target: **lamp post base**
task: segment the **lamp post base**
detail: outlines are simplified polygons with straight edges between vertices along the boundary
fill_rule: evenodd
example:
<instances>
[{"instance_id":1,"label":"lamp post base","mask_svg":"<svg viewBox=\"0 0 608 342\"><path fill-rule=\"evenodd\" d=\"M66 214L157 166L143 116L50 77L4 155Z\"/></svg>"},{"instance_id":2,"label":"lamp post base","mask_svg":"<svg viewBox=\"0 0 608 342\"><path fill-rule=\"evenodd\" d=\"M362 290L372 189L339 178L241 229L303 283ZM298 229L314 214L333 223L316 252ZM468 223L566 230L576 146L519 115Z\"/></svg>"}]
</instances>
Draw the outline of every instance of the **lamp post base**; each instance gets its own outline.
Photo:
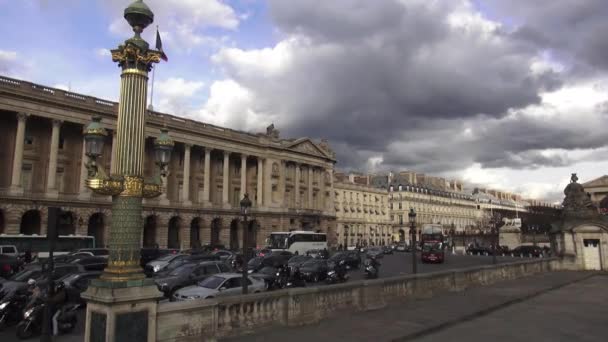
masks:
<instances>
[{"instance_id":1,"label":"lamp post base","mask_svg":"<svg viewBox=\"0 0 608 342\"><path fill-rule=\"evenodd\" d=\"M150 281L141 280L126 282L112 282L98 281L92 284L82 296L87 302L85 334L84 341L89 342L141 341L151 342L156 340L156 324L157 302L162 296L155 285L150 285Z\"/></svg>"}]
</instances>

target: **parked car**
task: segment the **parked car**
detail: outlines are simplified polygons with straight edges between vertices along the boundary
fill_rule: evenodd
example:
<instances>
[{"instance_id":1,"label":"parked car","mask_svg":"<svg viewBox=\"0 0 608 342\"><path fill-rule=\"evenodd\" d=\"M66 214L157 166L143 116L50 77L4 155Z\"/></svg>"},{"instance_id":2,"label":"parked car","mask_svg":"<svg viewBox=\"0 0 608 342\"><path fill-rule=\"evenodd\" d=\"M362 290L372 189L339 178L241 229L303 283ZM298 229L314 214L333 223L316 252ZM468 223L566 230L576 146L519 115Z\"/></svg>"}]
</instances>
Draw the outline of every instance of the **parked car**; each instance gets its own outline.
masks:
<instances>
[{"instance_id":1,"label":"parked car","mask_svg":"<svg viewBox=\"0 0 608 342\"><path fill-rule=\"evenodd\" d=\"M11 276L19 271L23 263L16 257L9 255L0 255L0 279L4 278L7 279L11 277Z\"/></svg>"},{"instance_id":2,"label":"parked car","mask_svg":"<svg viewBox=\"0 0 608 342\"><path fill-rule=\"evenodd\" d=\"M180 288L192 285L214 274L229 272L230 270L226 264L220 261L204 261L197 263L186 263L176 268L164 277L157 277L154 280L160 291L163 292L166 297L170 298L174 291Z\"/></svg>"},{"instance_id":3,"label":"parked car","mask_svg":"<svg viewBox=\"0 0 608 342\"><path fill-rule=\"evenodd\" d=\"M209 254L205 253L206 254L179 254L175 257L171 259L168 263L164 262L157 267L158 271L153 272L152 276L157 277L164 277L173 270L182 265L186 263L195 263L203 261L209 261L220 260L219 256ZM149 267L144 268L144 273L149 274ZM154 267L153 265L152 271L154 271Z\"/></svg>"},{"instance_id":4,"label":"parked car","mask_svg":"<svg viewBox=\"0 0 608 342\"><path fill-rule=\"evenodd\" d=\"M395 250L401 252L405 252L409 251L409 247L404 243L399 243L398 245L397 243Z\"/></svg>"},{"instance_id":5,"label":"parked car","mask_svg":"<svg viewBox=\"0 0 608 342\"><path fill-rule=\"evenodd\" d=\"M180 250L174 249L170 249L150 248L142 248L140 251L140 266L145 269L146 264L163 256L169 254L178 254Z\"/></svg>"},{"instance_id":6,"label":"parked car","mask_svg":"<svg viewBox=\"0 0 608 342\"><path fill-rule=\"evenodd\" d=\"M39 263L31 263L21 271L15 274L6 281L0 284L0 299L8 293L27 287L27 283L29 279L32 279L41 285L47 282L46 265ZM68 274L78 273L86 271L82 265L74 264L55 264L52 280L57 280Z\"/></svg>"},{"instance_id":7,"label":"parked car","mask_svg":"<svg viewBox=\"0 0 608 342\"><path fill-rule=\"evenodd\" d=\"M305 262L312 259L312 257L308 255L296 255L294 256L288 260L288 265L290 268L294 268L296 267L298 268Z\"/></svg>"},{"instance_id":8,"label":"parked car","mask_svg":"<svg viewBox=\"0 0 608 342\"><path fill-rule=\"evenodd\" d=\"M75 252L78 253L90 253L91 256L94 256L103 257L107 259L109 256L109 250L106 248L83 248L85 249L80 249Z\"/></svg>"},{"instance_id":9,"label":"parked car","mask_svg":"<svg viewBox=\"0 0 608 342\"><path fill-rule=\"evenodd\" d=\"M148 277L152 277L157 273L162 270L174 259L184 257L182 254L167 254L158 258L147 263L144 268L144 272Z\"/></svg>"},{"instance_id":10,"label":"parked car","mask_svg":"<svg viewBox=\"0 0 608 342\"><path fill-rule=\"evenodd\" d=\"M528 257L539 257L543 256L543 250L541 247L537 246L533 246L525 245L526 246L521 246L517 247L512 250L512 254L515 256Z\"/></svg>"},{"instance_id":11,"label":"parked car","mask_svg":"<svg viewBox=\"0 0 608 342\"><path fill-rule=\"evenodd\" d=\"M384 246L382 247L384 254L393 254L393 248L390 246Z\"/></svg>"},{"instance_id":12,"label":"parked car","mask_svg":"<svg viewBox=\"0 0 608 342\"><path fill-rule=\"evenodd\" d=\"M383 258L384 254L384 252L383 248L379 247L372 247L368 249L366 253L366 256L370 258L372 257L378 259Z\"/></svg>"},{"instance_id":13,"label":"parked car","mask_svg":"<svg viewBox=\"0 0 608 342\"><path fill-rule=\"evenodd\" d=\"M294 254L288 251L275 251L268 255L268 257L272 257L276 258L280 260L281 265L287 265L288 262L290 258L294 256Z\"/></svg>"},{"instance_id":14,"label":"parked car","mask_svg":"<svg viewBox=\"0 0 608 342\"><path fill-rule=\"evenodd\" d=\"M261 249L255 249L254 252L254 256L257 257L262 257L270 254L273 252L268 248L263 248Z\"/></svg>"},{"instance_id":15,"label":"parked car","mask_svg":"<svg viewBox=\"0 0 608 342\"><path fill-rule=\"evenodd\" d=\"M58 280L64 283L69 302L83 304L87 303L80 297L82 293L87 290L91 280L99 278L102 273L101 271L87 271L85 272L81 272L69 274L63 277Z\"/></svg>"},{"instance_id":16,"label":"parked car","mask_svg":"<svg viewBox=\"0 0 608 342\"><path fill-rule=\"evenodd\" d=\"M222 273L207 278L196 285L186 287L176 291L171 300L178 301L182 301L200 299L209 299L213 298L234 295L242 294L242 275L237 273ZM253 276L248 276L248 291L252 293L257 293L265 291L266 287L264 280Z\"/></svg>"},{"instance_id":17,"label":"parked car","mask_svg":"<svg viewBox=\"0 0 608 342\"><path fill-rule=\"evenodd\" d=\"M305 280L309 281L318 282L323 280L327 277L328 267L327 260L321 259L312 259L302 264L300 268L300 272Z\"/></svg>"},{"instance_id":18,"label":"parked car","mask_svg":"<svg viewBox=\"0 0 608 342\"><path fill-rule=\"evenodd\" d=\"M492 255L493 252L491 247L487 246L476 246L472 245L468 247L467 246L466 252L467 254L476 255Z\"/></svg>"},{"instance_id":19,"label":"parked car","mask_svg":"<svg viewBox=\"0 0 608 342\"><path fill-rule=\"evenodd\" d=\"M278 269L274 267L270 266L266 266L251 275L254 277L264 280L266 287L267 290L273 288L277 279L277 275Z\"/></svg>"},{"instance_id":20,"label":"parked car","mask_svg":"<svg viewBox=\"0 0 608 342\"><path fill-rule=\"evenodd\" d=\"M249 260L247 267L249 273L254 273L266 266L271 266L277 268L281 266L287 265L289 260L293 255L289 252L282 251L280 252L274 252L269 255L262 257L255 257Z\"/></svg>"},{"instance_id":21,"label":"parked car","mask_svg":"<svg viewBox=\"0 0 608 342\"><path fill-rule=\"evenodd\" d=\"M306 254L314 258L321 259L328 259L329 257L329 253L326 249L320 250L322 249L313 249L308 251L307 250Z\"/></svg>"},{"instance_id":22,"label":"parked car","mask_svg":"<svg viewBox=\"0 0 608 342\"><path fill-rule=\"evenodd\" d=\"M361 263L361 259L360 254L356 251L343 251L335 254L327 260L329 261L338 262L342 260L344 260L346 264L347 267L352 268L359 268Z\"/></svg>"},{"instance_id":23,"label":"parked car","mask_svg":"<svg viewBox=\"0 0 608 342\"><path fill-rule=\"evenodd\" d=\"M68 263L78 264L84 266L85 270L92 271L103 271L107 267L108 263L108 258L101 256L78 256L74 258Z\"/></svg>"},{"instance_id":24,"label":"parked car","mask_svg":"<svg viewBox=\"0 0 608 342\"><path fill-rule=\"evenodd\" d=\"M212 255L218 256L221 261L227 262L230 260L234 259L237 253L232 251L226 250L219 250L211 252L211 256Z\"/></svg>"},{"instance_id":25,"label":"parked car","mask_svg":"<svg viewBox=\"0 0 608 342\"><path fill-rule=\"evenodd\" d=\"M7 255L15 257L19 257L19 254L16 246L12 245L0 245L0 255Z\"/></svg>"}]
</instances>

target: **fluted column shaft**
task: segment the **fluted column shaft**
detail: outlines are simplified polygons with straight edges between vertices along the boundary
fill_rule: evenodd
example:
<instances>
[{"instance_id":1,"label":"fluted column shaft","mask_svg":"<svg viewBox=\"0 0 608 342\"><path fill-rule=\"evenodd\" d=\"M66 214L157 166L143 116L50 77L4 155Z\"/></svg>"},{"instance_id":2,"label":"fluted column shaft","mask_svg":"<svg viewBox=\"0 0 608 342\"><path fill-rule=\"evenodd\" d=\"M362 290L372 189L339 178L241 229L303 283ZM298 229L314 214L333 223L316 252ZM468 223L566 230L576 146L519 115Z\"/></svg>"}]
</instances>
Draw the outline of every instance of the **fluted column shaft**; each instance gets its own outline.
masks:
<instances>
[{"instance_id":1,"label":"fluted column shaft","mask_svg":"<svg viewBox=\"0 0 608 342\"><path fill-rule=\"evenodd\" d=\"M257 186L256 184L257 206L259 207L263 206L263 158L259 157L258 156L257 173Z\"/></svg>"},{"instance_id":2,"label":"fluted column shaft","mask_svg":"<svg viewBox=\"0 0 608 342\"><path fill-rule=\"evenodd\" d=\"M58 120L52 120L52 129L50 145L49 158L49 164L47 176L47 195L56 196L58 190L56 184L57 165L58 155L58 151L60 134L60 130L62 122Z\"/></svg>"},{"instance_id":3,"label":"fluted column shaft","mask_svg":"<svg viewBox=\"0 0 608 342\"><path fill-rule=\"evenodd\" d=\"M308 208L310 209L314 209L313 196L313 170L312 166L309 166L308 169Z\"/></svg>"},{"instance_id":4,"label":"fluted column shaft","mask_svg":"<svg viewBox=\"0 0 608 342\"><path fill-rule=\"evenodd\" d=\"M247 167L247 155L242 154L244 155L241 155L241 182L240 186L241 190L241 198L243 197L245 193L247 193L246 185Z\"/></svg>"},{"instance_id":5,"label":"fluted column shaft","mask_svg":"<svg viewBox=\"0 0 608 342\"><path fill-rule=\"evenodd\" d=\"M116 137L117 137L116 131L112 131L112 138L111 155L110 166L110 170L114 170L114 166L116 159L116 151L117 141Z\"/></svg>"},{"instance_id":6,"label":"fluted column shaft","mask_svg":"<svg viewBox=\"0 0 608 342\"><path fill-rule=\"evenodd\" d=\"M333 170L331 169L327 169L326 172L329 173L330 185L329 191L330 195L329 203L328 205L329 211L333 211L334 210L335 196L333 180Z\"/></svg>"},{"instance_id":7,"label":"fluted column shaft","mask_svg":"<svg viewBox=\"0 0 608 342\"><path fill-rule=\"evenodd\" d=\"M11 192L22 192L21 176L23 159L23 151L24 147L25 133L26 123L28 115L24 113L17 113L17 130L16 134L14 152L12 169L11 188Z\"/></svg>"},{"instance_id":8,"label":"fluted column shaft","mask_svg":"<svg viewBox=\"0 0 608 342\"><path fill-rule=\"evenodd\" d=\"M203 203L207 205L209 204L210 200L210 189L211 157L211 149L209 148L205 148L204 167L203 193Z\"/></svg>"},{"instance_id":9,"label":"fluted column shaft","mask_svg":"<svg viewBox=\"0 0 608 342\"><path fill-rule=\"evenodd\" d=\"M272 198L272 174L273 160L269 159L266 159L264 163L264 182L263 180L264 186L264 200L265 206L271 206L273 201Z\"/></svg>"},{"instance_id":10,"label":"fluted column shaft","mask_svg":"<svg viewBox=\"0 0 608 342\"><path fill-rule=\"evenodd\" d=\"M229 181L230 177L229 172L229 160L230 152L226 151L224 151L223 168L223 174L222 203L226 206L230 206L229 197Z\"/></svg>"},{"instance_id":11,"label":"fluted column shaft","mask_svg":"<svg viewBox=\"0 0 608 342\"><path fill-rule=\"evenodd\" d=\"M182 196L181 200L184 205L191 205L190 196L190 171L191 165L190 167L191 153L191 144L185 144L184 153L183 174Z\"/></svg>"},{"instance_id":12,"label":"fluted column shaft","mask_svg":"<svg viewBox=\"0 0 608 342\"><path fill-rule=\"evenodd\" d=\"M296 163L295 166L295 207L300 209L301 205L300 187L300 183L301 173L300 164Z\"/></svg>"}]
</instances>

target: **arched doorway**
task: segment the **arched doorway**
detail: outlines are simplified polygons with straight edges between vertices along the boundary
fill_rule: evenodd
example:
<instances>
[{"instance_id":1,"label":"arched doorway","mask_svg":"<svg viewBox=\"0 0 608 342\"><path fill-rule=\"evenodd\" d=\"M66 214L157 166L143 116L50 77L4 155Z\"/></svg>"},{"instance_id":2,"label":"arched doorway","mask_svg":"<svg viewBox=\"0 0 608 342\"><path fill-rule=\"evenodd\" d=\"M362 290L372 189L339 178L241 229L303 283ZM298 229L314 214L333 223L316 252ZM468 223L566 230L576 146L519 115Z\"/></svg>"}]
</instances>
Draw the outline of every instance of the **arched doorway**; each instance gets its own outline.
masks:
<instances>
[{"instance_id":1,"label":"arched doorway","mask_svg":"<svg viewBox=\"0 0 608 342\"><path fill-rule=\"evenodd\" d=\"M215 245L220 244L221 219L219 218L215 218L211 223L211 232L210 243L211 245Z\"/></svg>"},{"instance_id":2,"label":"arched doorway","mask_svg":"<svg viewBox=\"0 0 608 342\"><path fill-rule=\"evenodd\" d=\"M58 235L74 235L76 230L75 219L75 215L71 212L64 212L62 211L58 221L57 231Z\"/></svg>"},{"instance_id":3,"label":"arched doorway","mask_svg":"<svg viewBox=\"0 0 608 342\"><path fill-rule=\"evenodd\" d=\"M168 241L167 246L168 248L179 249L180 247L180 238L179 233L181 221L179 217L175 216L170 219L168 229Z\"/></svg>"},{"instance_id":4,"label":"arched doorway","mask_svg":"<svg viewBox=\"0 0 608 342\"><path fill-rule=\"evenodd\" d=\"M40 211L36 210L29 210L22 215L20 226L20 234L29 235L36 234L40 234L41 220Z\"/></svg>"},{"instance_id":5,"label":"arched doorway","mask_svg":"<svg viewBox=\"0 0 608 342\"><path fill-rule=\"evenodd\" d=\"M248 222L248 226L247 233L248 234L247 239L248 244L249 248L256 248L257 246L257 234L259 227L259 223L255 220Z\"/></svg>"},{"instance_id":6,"label":"arched doorway","mask_svg":"<svg viewBox=\"0 0 608 342\"><path fill-rule=\"evenodd\" d=\"M200 235L200 228L201 224L200 223L201 220L198 216L191 221L190 228L190 239L191 247L193 248L197 248L201 246Z\"/></svg>"},{"instance_id":7,"label":"arched doorway","mask_svg":"<svg viewBox=\"0 0 608 342\"><path fill-rule=\"evenodd\" d=\"M5 225L4 212L3 210L0 210L0 234L3 234L5 229Z\"/></svg>"},{"instance_id":8,"label":"arched doorway","mask_svg":"<svg viewBox=\"0 0 608 342\"><path fill-rule=\"evenodd\" d=\"M403 243L405 240L405 231L403 229L399 229L399 242Z\"/></svg>"},{"instance_id":9,"label":"arched doorway","mask_svg":"<svg viewBox=\"0 0 608 342\"><path fill-rule=\"evenodd\" d=\"M230 249L235 250L239 248L238 234L239 220L235 219L231 221L230 228Z\"/></svg>"},{"instance_id":10,"label":"arched doorway","mask_svg":"<svg viewBox=\"0 0 608 342\"><path fill-rule=\"evenodd\" d=\"M156 246L156 231L157 229L156 224L157 220L155 215L151 215L146 218L144 223L143 236L143 240L142 245L145 247L152 247Z\"/></svg>"},{"instance_id":11,"label":"arched doorway","mask_svg":"<svg viewBox=\"0 0 608 342\"><path fill-rule=\"evenodd\" d=\"M105 237L104 228L105 230L104 221L104 217L103 213L96 213L91 215L89 219L87 233L88 236L93 236L95 239L95 247L105 247Z\"/></svg>"}]
</instances>

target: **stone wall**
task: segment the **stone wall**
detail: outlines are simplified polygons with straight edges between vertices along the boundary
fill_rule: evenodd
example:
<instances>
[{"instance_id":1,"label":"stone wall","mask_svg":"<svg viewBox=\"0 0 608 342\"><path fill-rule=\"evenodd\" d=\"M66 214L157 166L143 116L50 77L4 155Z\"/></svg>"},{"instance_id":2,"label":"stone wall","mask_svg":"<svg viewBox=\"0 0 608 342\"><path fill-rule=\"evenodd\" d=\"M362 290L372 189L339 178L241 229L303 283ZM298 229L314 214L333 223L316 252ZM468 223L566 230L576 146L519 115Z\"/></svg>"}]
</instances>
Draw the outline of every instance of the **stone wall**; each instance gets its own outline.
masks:
<instances>
[{"instance_id":1,"label":"stone wall","mask_svg":"<svg viewBox=\"0 0 608 342\"><path fill-rule=\"evenodd\" d=\"M452 291L461 291L473 286L488 285L499 281L523 277L538 273L562 270L562 261L555 257L536 260L455 270L418 275L399 276L384 279L357 281L329 286L294 289L201 301L162 303L158 305L157 316L157 341L212 341L217 338L247 334L264 327L280 325L295 326L315 323L340 311L363 311L381 308L405 300L430 297L438 293Z\"/></svg>"}]
</instances>

